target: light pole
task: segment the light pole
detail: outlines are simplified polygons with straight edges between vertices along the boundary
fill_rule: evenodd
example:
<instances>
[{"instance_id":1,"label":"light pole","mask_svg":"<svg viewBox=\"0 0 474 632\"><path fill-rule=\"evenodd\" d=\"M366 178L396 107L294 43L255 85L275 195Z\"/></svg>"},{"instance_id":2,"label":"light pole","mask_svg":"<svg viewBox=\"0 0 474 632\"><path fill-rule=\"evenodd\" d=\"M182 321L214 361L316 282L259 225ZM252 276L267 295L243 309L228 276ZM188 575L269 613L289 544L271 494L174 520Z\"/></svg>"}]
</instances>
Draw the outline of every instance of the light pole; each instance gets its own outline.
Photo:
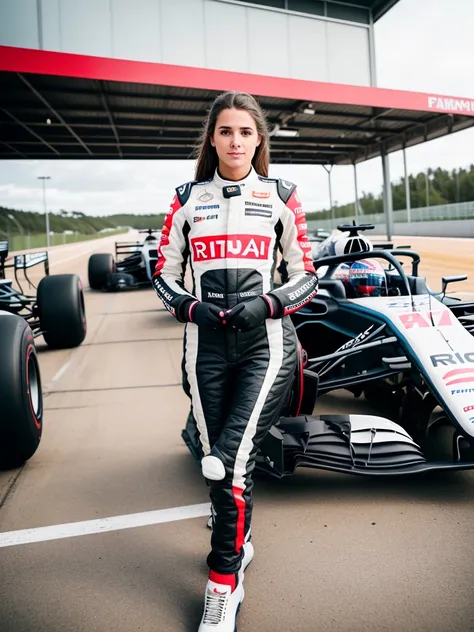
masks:
<instances>
[{"instance_id":1,"label":"light pole","mask_svg":"<svg viewBox=\"0 0 474 632\"><path fill-rule=\"evenodd\" d=\"M331 217L331 223L332 221L331 228L335 228L335 224L334 209L332 198L332 191L331 172L333 167L332 163L328 169L324 163L322 166L326 171L328 175L329 194L329 198Z\"/></svg>"},{"instance_id":2,"label":"light pole","mask_svg":"<svg viewBox=\"0 0 474 632\"><path fill-rule=\"evenodd\" d=\"M43 203L46 222L46 228L47 248L51 247L50 246L50 234L49 219L49 215L47 209L46 203L45 184L45 180L47 180L52 179L48 176L41 176L37 178L41 180L42 180L43 194Z\"/></svg>"}]
</instances>

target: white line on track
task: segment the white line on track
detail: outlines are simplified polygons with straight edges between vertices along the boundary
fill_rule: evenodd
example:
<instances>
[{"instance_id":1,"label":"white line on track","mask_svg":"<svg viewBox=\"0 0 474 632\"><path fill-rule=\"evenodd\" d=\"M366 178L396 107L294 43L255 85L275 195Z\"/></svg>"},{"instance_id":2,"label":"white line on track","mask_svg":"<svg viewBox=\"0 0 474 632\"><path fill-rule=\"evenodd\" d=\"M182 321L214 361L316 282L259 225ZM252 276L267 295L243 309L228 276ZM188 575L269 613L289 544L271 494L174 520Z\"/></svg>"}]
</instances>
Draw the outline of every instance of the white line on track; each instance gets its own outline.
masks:
<instances>
[{"instance_id":1,"label":"white line on track","mask_svg":"<svg viewBox=\"0 0 474 632\"><path fill-rule=\"evenodd\" d=\"M57 381L64 375L71 365L74 359L75 355L69 358L59 369L51 380L50 386ZM114 301L116 297L116 294L112 294L109 298L105 307L101 324L107 315L108 315L112 307ZM44 391L47 392L47 387L45 387Z\"/></svg>"},{"instance_id":2,"label":"white line on track","mask_svg":"<svg viewBox=\"0 0 474 632\"><path fill-rule=\"evenodd\" d=\"M55 381L59 380L69 367L71 363L72 359L69 359L57 372L52 379L51 382L55 382Z\"/></svg>"},{"instance_id":3,"label":"white line on track","mask_svg":"<svg viewBox=\"0 0 474 632\"><path fill-rule=\"evenodd\" d=\"M151 511L78 522L6 532L0 532L0 548L82 536L165 523L201 517L206 517L210 515L210 503L192 505Z\"/></svg>"},{"instance_id":4,"label":"white line on track","mask_svg":"<svg viewBox=\"0 0 474 632\"><path fill-rule=\"evenodd\" d=\"M81 252L75 255L69 256L70 257L60 259L56 261L52 260L50 265L53 265L57 266L62 265L70 261L81 258L85 255L92 253L93 251L99 249L97 248L91 248L89 249Z\"/></svg>"}]
</instances>

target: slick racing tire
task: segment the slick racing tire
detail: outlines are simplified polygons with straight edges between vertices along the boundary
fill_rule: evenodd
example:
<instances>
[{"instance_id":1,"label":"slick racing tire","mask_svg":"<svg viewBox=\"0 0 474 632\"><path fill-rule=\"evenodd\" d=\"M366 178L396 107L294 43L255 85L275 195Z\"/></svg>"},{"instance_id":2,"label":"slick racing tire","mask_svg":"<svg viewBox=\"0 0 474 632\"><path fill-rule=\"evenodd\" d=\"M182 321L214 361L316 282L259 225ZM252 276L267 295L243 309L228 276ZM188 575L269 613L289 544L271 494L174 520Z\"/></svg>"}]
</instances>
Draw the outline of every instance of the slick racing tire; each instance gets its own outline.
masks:
<instances>
[{"instance_id":1,"label":"slick racing tire","mask_svg":"<svg viewBox=\"0 0 474 632\"><path fill-rule=\"evenodd\" d=\"M90 288L98 290L102 290L106 287L108 275L113 274L116 270L116 265L113 256L110 254L104 254L100 253L98 254L94 254L89 258L88 267L88 279Z\"/></svg>"},{"instance_id":2,"label":"slick racing tire","mask_svg":"<svg viewBox=\"0 0 474 632\"><path fill-rule=\"evenodd\" d=\"M64 274L62 275L52 275L41 280L38 287L37 304L40 326L45 341L51 349L62 349L76 347L82 343L86 335L87 329L84 295L80 278L74 274Z\"/></svg>"},{"instance_id":3,"label":"slick racing tire","mask_svg":"<svg viewBox=\"0 0 474 632\"><path fill-rule=\"evenodd\" d=\"M442 461L453 462L455 459L455 449L454 440L456 429L446 416L442 415L437 417L429 426L427 430L427 435L425 441L425 453L429 460L436 461Z\"/></svg>"},{"instance_id":4,"label":"slick racing tire","mask_svg":"<svg viewBox=\"0 0 474 632\"><path fill-rule=\"evenodd\" d=\"M43 406L40 373L32 331L24 319L15 315L0 313L0 469L19 467L34 454L41 440Z\"/></svg>"}]
</instances>

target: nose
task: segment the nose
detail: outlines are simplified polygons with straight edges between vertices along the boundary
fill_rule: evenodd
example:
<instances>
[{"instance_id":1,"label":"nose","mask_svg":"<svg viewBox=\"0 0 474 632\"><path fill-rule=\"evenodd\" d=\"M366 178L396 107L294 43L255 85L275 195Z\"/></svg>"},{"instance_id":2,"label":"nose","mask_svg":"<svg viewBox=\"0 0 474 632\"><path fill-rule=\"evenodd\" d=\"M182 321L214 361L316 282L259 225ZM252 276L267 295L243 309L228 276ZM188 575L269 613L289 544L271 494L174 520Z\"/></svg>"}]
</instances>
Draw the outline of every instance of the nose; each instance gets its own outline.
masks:
<instances>
[{"instance_id":1,"label":"nose","mask_svg":"<svg viewBox=\"0 0 474 632\"><path fill-rule=\"evenodd\" d=\"M241 142L240 140L240 136L237 131L232 136L231 143L232 147L236 148L240 147Z\"/></svg>"}]
</instances>

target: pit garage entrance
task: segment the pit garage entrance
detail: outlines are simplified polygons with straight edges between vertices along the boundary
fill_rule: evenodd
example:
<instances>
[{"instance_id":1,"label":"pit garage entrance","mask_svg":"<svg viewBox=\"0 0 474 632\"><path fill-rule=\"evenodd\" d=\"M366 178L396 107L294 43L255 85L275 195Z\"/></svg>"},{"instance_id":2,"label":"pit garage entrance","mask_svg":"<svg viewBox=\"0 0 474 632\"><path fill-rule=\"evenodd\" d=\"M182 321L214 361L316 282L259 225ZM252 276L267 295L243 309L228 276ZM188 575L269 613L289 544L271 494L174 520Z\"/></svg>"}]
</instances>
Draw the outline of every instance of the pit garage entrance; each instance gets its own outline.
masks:
<instances>
[{"instance_id":1,"label":"pit garage entrance","mask_svg":"<svg viewBox=\"0 0 474 632\"><path fill-rule=\"evenodd\" d=\"M474 126L474 101L441 95L271 77L225 71L0 46L0 159L131 159L182 160L191 159L202 128L203 117L216 95L225 90L247 91L258 98L266 113L271 131L271 159L272 163L324 165L328 171L330 187L330 168L335 165L353 165L356 189L358 163L380 156L382 160L384 183L384 204L388 237L392 235L392 204L387 154Z\"/></svg>"}]
</instances>

